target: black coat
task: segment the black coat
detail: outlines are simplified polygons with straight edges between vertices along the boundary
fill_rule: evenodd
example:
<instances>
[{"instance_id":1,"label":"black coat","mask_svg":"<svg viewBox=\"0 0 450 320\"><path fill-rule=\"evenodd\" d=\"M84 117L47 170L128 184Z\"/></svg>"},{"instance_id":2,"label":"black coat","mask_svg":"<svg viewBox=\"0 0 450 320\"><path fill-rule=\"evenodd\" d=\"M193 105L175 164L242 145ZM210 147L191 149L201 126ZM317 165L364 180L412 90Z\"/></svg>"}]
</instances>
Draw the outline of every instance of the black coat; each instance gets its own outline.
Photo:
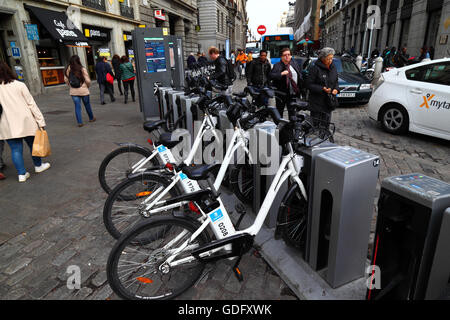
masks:
<instances>
[{"instance_id":1,"label":"black coat","mask_svg":"<svg viewBox=\"0 0 450 320\"><path fill-rule=\"evenodd\" d=\"M327 104L327 93L323 91L323 87L331 88L332 92L335 88L339 93L338 74L337 69L333 63L331 64L329 70L324 64L318 59L310 66L308 76L305 81L305 85L309 92L309 102L311 111L326 112L330 112L333 110Z\"/></svg>"},{"instance_id":2,"label":"black coat","mask_svg":"<svg viewBox=\"0 0 450 320\"><path fill-rule=\"evenodd\" d=\"M103 84L107 83L106 80L106 75L107 73L111 73L112 75L112 69L109 63L103 62L104 61L100 61L96 64L95 68L97 76L97 83L99 84Z\"/></svg>"},{"instance_id":3,"label":"black coat","mask_svg":"<svg viewBox=\"0 0 450 320\"><path fill-rule=\"evenodd\" d=\"M269 78L273 81L273 85L277 88L277 90L288 93L289 91L287 86L286 77L288 76L281 76L281 73L286 70L287 70L286 65L281 61L280 61L273 66L273 68L269 74ZM292 59L290 64L294 69L297 73L298 76L297 85L300 91L300 89L302 85L302 78L301 67L297 64L295 60Z\"/></svg>"},{"instance_id":4,"label":"black coat","mask_svg":"<svg viewBox=\"0 0 450 320\"><path fill-rule=\"evenodd\" d=\"M112 59L111 62L112 65L114 70L115 78L120 80L121 79L121 75L120 64L121 64L120 59Z\"/></svg>"},{"instance_id":5,"label":"black coat","mask_svg":"<svg viewBox=\"0 0 450 320\"><path fill-rule=\"evenodd\" d=\"M229 77L228 78L227 67L228 62L227 61L223 56L219 56L214 62L215 67L215 71L214 72L210 77L211 80L216 80L219 84L226 85L231 85L232 83Z\"/></svg>"},{"instance_id":6,"label":"black coat","mask_svg":"<svg viewBox=\"0 0 450 320\"><path fill-rule=\"evenodd\" d=\"M267 86L269 81L269 74L271 70L271 65L267 60L263 64L260 59L255 59L250 62L247 67L246 72L247 82L249 86L256 86L258 87Z\"/></svg>"}]
</instances>

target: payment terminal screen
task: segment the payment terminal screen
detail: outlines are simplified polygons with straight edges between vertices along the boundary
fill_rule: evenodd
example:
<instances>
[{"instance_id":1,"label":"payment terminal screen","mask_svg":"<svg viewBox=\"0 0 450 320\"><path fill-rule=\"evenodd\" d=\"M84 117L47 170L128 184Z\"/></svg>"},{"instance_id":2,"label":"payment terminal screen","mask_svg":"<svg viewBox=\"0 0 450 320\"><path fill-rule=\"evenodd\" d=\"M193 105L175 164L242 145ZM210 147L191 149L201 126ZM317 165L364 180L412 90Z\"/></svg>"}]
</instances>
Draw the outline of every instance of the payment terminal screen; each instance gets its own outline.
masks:
<instances>
[{"instance_id":1,"label":"payment terminal screen","mask_svg":"<svg viewBox=\"0 0 450 320\"><path fill-rule=\"evenodd\" d=\"M165 54L165 50L163 38L144 38L145 46L145 53L147 68L147 72L163 72L167 71Z\"/></svg>"}]
</instances>

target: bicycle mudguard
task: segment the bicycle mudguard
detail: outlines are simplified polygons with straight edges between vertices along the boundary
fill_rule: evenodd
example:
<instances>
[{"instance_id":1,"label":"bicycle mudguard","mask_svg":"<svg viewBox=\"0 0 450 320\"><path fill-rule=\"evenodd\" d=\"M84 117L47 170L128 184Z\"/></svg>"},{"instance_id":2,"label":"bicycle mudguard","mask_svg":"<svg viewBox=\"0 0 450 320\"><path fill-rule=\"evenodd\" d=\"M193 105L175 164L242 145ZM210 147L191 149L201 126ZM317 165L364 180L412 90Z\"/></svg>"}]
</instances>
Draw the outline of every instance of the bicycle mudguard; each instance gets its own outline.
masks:
<instances>
[{"instance_id":1,"label":"bicycle mudguard","mask_svg":"<svg viewBox=\"0 0 450 320\"><path fill-rule=\"evenodd\" d=\"M295 182L288 190L284 196L282 200L278 211L276 225L274 234L274 238L278 240L279 239L281 238L282 227L280 226L281 220L280 222L281 217L281 213L283 209L285 206L286 202L289 198L295 191L298 187L298 186Z\"/></svg>"},{"instance_id":2,"label":"bicycle mudguard","mask_svg":"<svg viewBox=\"0 0 450 320\"><path fill-rule=\"evenodd\" d=\"M144 146L132 143L119 143L115 142L115 144L122 147L125 146L131 146L136 147L145 151L146 152L148 152L151 156L152 152L149 148L148 148Z\"/></svg>"}]
</instances>

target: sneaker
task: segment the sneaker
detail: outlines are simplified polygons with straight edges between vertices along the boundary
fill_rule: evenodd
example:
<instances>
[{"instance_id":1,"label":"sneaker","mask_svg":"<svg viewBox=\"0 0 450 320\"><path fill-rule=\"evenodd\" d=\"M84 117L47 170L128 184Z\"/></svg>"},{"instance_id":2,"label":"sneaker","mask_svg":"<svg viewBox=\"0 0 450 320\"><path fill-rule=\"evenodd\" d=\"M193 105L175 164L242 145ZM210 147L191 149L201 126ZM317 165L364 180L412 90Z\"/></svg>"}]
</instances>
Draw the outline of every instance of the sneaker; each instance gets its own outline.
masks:
<instances>
[{"instance_id":1,"label":"sneaker","mask_svg":"<svg viewBox=\"0 0 450 320\"><path fill-rule=\"evenodd\" d=\"M37 167L35 165L35 172L38 173L42 172L48 169L49 167L50 169L50 163L42 163L41 166Z\"/></svg>"},{"instance_id":2,"label":"sneaker","mask_svg":"<svg viewBox=\"0 0 450 320\"><path fill-rule=\"evenodd\" d=\"M18 175L18 181L21 182L25 182L30 176L31 175L27 172L26 171L25 175Z\"/></svg>"}]
</instances>

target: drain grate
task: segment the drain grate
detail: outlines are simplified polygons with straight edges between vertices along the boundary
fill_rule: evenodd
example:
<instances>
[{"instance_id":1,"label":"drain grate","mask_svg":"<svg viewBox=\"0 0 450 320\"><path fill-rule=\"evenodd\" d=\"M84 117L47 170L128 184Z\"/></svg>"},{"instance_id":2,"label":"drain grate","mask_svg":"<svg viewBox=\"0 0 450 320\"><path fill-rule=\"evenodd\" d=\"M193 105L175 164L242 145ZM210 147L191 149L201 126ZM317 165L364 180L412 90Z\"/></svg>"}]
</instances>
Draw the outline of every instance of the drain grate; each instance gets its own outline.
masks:
<instances>
[{"instance_id":1,"label":"drain grate","mask_svg":"<svg viewBox=\"0 0 450 320\"><path fill-rule=\"evenodd\" d=\"M44 114L57 115L67 113L70 111L56 110L54 111L45 112Z\"/></svg>"}]
</instances>

